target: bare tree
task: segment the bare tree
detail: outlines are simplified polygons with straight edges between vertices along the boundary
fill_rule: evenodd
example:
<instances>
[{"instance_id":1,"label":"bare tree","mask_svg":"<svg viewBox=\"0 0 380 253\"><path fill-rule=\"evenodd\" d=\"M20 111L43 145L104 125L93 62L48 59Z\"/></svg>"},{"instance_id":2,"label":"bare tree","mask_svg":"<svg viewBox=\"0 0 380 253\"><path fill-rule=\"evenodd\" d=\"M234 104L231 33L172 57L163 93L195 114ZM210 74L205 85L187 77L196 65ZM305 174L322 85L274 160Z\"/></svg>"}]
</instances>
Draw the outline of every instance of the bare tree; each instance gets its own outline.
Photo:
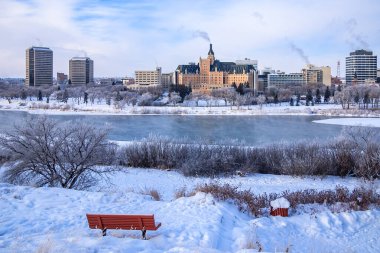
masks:
<instances>
[{"instance_id":1,"label":"bare tree","mask_svg":"<svg viewBox=\"0 0 380 253\"><path fill-rule=\"evenodd\" d=\"M107 131L97 129L82 122L71 122L68 124L60 124L55 121L43 117L41 118L27 120L25 124L21 126L15 126L14 130L7 133L0 137L0 146L3 150L10 158L9 166L4 174L5 180L12 183L27 184L32 184L38 186L48 186L79 189L84 189L89 187L96 183L100 175L115 169L110 167L102 167L98 165L111 165L115 157L116 149L115 145L107 142Z\"/></svg>"}]
</instances>

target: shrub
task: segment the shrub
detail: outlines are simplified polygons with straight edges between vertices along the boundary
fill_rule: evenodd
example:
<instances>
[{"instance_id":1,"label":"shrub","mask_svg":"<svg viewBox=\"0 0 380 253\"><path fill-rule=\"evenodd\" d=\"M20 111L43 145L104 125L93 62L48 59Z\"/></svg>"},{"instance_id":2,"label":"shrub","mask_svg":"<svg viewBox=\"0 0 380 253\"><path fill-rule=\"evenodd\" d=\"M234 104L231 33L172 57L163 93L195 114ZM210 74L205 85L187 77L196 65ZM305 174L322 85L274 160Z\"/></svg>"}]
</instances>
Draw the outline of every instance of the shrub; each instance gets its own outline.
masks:
<instances>
[{"instance_id":1,"label":"shrub","mask_svg":"<svg viewBox=\"0 0 380 253\"><path fill-rule=\"evenodd\" d=\"M27 120L25 124L20 126L15 126L13 130L6 133L0 137L0 147L6 156L9 156L9 167L4 173L5 180L11 183L28 184L32 184L38 186L48 186L78 189L85 189L95 184L101 175L114 170L110 167L101 167L97 165L111 165L114 161L116 146L107 141L107 131L103 130L97 129L84 123L77 122L65 124L61 124L45 117L41 117Z\"/></svg>"},{"instance_id":2,"label":"shrub","mask_svg":"<svg viewBox=\"0 0 380 253\"><path fill-rule=\"evenodd\" d=\"M158 191L154 189L146 189L142 191L141 190L141 194L149 195L156 201L160 201L161 199L161 197Z\"/></svg>"},{"instance_id":3,"label":"shrub","mask_svg":"<svg viewBox=\"0 0 380 253\"><path fill-rule=\"evenodd\" d=\"M348 208L356 210L367 210L371 204L378 206L380 206L380 195L376 193L373 189L357 188L350 192L346 187L337 186L335 190L325 190L319 191L312 189L302 190L291 192L286 191L276 195L276 193L256 195L247 190L239 191L238 186L234 186L227 184L221 185L213 183L196 186L195 191L198 191L212 194L217 199L223 201L229 201L236 205L239 210L245 212L249 213L255 216L259 216L264 215L271 201L284 196L290 203L290 207L295 208L301 204L310 204L314 203L321 204L327 204L332 209L335 203L345 203L349 205Z\"/></svg>"},{"instance_id":4,"label":"shrub","mask_svg":"<svg viewBox=\"0 0 380 253\"><path fill-rule=\"evenodd\" d=\"M134 167L139 167L169 169L177 169L186 176L200 176L215 177L223 175L234 175L238 170L242 173L265 173L300 176L307 175L317 175L321 176L330 175L363 177L371 180L380 177L380 132L370 128L354 128L344 131L341 138L327 143L313 142L283 143L270 145L266 147L248 147L239 143L227 144L211 144L203 141L195 142L183 140L175 140L154 136L127 146L122 149L120 163Z\"/></svg>"}]
</instances>

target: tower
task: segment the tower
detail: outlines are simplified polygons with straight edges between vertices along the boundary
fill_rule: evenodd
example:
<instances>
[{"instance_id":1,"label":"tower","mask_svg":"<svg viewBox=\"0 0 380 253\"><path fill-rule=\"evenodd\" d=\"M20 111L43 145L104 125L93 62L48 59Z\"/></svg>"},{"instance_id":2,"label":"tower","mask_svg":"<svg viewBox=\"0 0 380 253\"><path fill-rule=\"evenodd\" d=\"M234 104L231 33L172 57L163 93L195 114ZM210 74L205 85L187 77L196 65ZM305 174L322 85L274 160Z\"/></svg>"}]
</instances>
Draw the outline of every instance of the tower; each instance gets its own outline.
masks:
<instances>
[{"instance_id":1,"label":"tower","mask_svg":"<svg viewBox=\"0 0 380 253\"><path fill-rule=\"evenodd\" d=\"M371 79L376 80L377 75L376 70L377 72L377 56L373 55L373 51L361 50L357 50L350 53L350 56L346 57L346 84L352 84L355 80L355 83L364 83L367 79Z\"/></svg>"},{"instance_id":2,"label":"tower","mask_svg":"<svg viewBox=\"0 0 380 253\"><path fill-rule=\"evenodd\" d=\"M32 47L27 49L26 50L26 75L25 84L28 86L49 86L53 84L53 51L46 47Z\"/></svg>"},{"instance_id":3,"label":"tower","mask_svg":"<svg viewBox=\"0 0 380 253\"><path fill-rule=\"evenodd\" d=\"M73 86L74 85L85 85L89 83L93 82L94 73L93 68L93 60L87 57L73 57L69 62L69 78Z\"/></svg>"},{"instance_id":4,"label":"tower","mask_svg":"<svg viewBox=\"0 0 380 253\"><path fill-rule=\"evenodd\" d=\"M337 76L336 77L340 79L340 62L338 59L337 64Z\"/></svg>"},{"instance_id":5,"label":"tower","mask_svg":"<svg viewBox=\"0 0 380 253\"><path fill-rule=\"evenodd\" d=\"M213 65L215 60L214 52L212 48L212 44L210 42L210 48L208 53L208 57L206 58L210 59L210 64Z\"/></svg>"}]
</instances>

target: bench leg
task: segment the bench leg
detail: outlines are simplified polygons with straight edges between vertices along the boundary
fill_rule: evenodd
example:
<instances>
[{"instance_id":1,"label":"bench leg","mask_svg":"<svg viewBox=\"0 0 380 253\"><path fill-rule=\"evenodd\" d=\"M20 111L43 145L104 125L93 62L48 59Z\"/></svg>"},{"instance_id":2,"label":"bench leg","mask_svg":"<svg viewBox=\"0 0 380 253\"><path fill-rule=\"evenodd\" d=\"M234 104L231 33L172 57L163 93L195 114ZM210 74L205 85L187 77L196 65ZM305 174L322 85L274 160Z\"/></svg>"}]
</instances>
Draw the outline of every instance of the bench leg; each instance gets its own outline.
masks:
<instances>
[{"instance_id":1,"label":"bench leg","mask_svg":"<svg viewBox=\"0 0 380 253\"><path fill-rule=\"evenodd\" d=\"M102 236L106 236L106 233L107 229L102 229Z\"/></svg>"}]
</instances>

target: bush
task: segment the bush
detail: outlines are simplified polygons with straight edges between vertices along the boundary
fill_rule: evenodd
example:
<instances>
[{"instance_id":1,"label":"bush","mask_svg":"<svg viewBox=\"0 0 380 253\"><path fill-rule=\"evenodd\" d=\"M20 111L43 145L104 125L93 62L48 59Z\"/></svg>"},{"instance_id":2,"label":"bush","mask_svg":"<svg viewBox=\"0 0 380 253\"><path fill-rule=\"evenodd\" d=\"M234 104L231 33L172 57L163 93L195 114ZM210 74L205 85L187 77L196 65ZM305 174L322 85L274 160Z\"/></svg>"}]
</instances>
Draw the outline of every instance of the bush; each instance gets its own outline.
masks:
<instances>
[{"instance_id":1,"label":"bush","mask_svg":"<svg viewBox=\"0 0 380 253\"><path fill-rule=\"evenodd\" d=\"M237 186L232 186L228 184L221 185L212 183L197 186L195 191L198 191L212 194L214 198L223 201L231 201L241 211L249 213L255 216L260 216L265 214L270 205L270 202L278 198L283 197L289 201L292 208L296 208L299 204L311 204L315 203L320 204L325 204L332 209L336 203L346 203L351 210L367 210L371 204L378 206L380 206L380 195L376 193L373 189L357 188L350 192L346 187L337 186L335 190L327 190L319 191L311 189L290 192L286 191L279 194L274 193L257 195L252 193L248 190L239 191Z\"/></svg>"},{"instance_id":2,"label":"bush","mask_svg":"<svg viewBox=\"0 0 380 253\"><path fill-rule=\"evenodd\" d=\"M343 176L356 176L372 180L380 177L380 133L371 128L346 128L341 137L328 143L313 142L281 143L259 148L243 146L237 142L230 145L214 144L203 142L176 141L171 139L154 136L123 148L121 152L121 164L136 167L171 169L177 169L186 176L203 176L214 177L222 175L234 175L238 170L242 173L263 173L300 176L307 175L315 175L324 176L328 175Z\"/></svg>"},{"instance_id":3,"label":"bush","mask_svg":"<svg viewBox=\"0 0 380 253\"><path fill-rule=\"evenodd\" d=\"M111 165L115 156L116 146L107 141L107 132L79 122L72 122L65 124L60 124L45 117L28 119L25 124L20 126L15 126L13 131L9 131L0 137L0 147L5 154L10 157L8 167L9 167L4 173L5 180L11 183L26 184L32 184L38 186L48 186L78 189L85 189L95 184L101 175L114 169L110 167L101 167L98 165Z\"/></svg>"},{"instance_id":4,"label":"bush","mask_svg":"<svg viewBox=\"0 0 380 253\"><path fill-rule=\"evenodd\" d=\"M142 191L141 190L141 194L149 195L156 201L160 201L161 199L161 197L158 191L154 189L146 189Z\"/></svg>"}]
</instances>

